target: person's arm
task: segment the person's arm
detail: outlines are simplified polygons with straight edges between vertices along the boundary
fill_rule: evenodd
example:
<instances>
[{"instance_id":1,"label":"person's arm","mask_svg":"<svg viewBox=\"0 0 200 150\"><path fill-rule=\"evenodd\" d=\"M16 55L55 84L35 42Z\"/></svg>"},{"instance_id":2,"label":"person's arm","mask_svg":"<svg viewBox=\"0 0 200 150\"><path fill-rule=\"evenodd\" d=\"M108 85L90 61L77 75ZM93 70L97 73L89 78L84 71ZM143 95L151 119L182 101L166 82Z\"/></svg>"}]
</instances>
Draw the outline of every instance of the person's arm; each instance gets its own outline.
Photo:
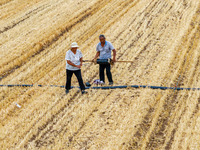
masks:
<instances>
[{"instance_id":1,"label":"person's arm","mask_svg":"<svg viewBox=\"0 0 200 150\"><path fill-rule=\"evenodd\" d=\"M74 64L69 60L67 60L67 63L72 66L79 68L81 68L81 66L80 65L76 65Z\"/></svg>"},{"instance_id":2,"label":"person's arm","mask_svg":"<svg viewBox=\"0 0 200 150\"><path fill-rule=\"evenodd\" d=\"M96 50L97 51L95 57L91 60L94 62L100 55L99 47L98 49L100 42L98 45L97 43Z\"/></svg>"},{"instance_id":3,"label":"person's arm","mask_svg":"<svg viewBox=\"0 0 200 150\"><path fill-rule=\"evenodd\" d=\"M115 49L111 50L113 51L113 62L117 61L116 60L116 50Z\"/></svg>"},{"instance_id":4,"label":"person's arm","mask_svg":"<svg viewBox=\"0 0 200 150\"><path fill-rule=\"evenodd\" d=\"M82 66L83 58L82 56L80 59L80 66Z\"/></svg>"},{"instance_id":5,"label":"person's arm","mask_svg":"<svg viewBox=\"0 0 200 150\"><path fill-rule=\"evenodd\" d=\"M97 51L96 55L95 56L92 61L96 60L100 55L100 51Z\"/></svg>"},{"instance_id":6,"label":"person's arm","mask_svg":"<svg viewBox=\"0 0 200 150\"><path fill-rule=\"evenodd\" d=\"M95 55L94 59L97 59L100 55L100 51L97 51L96 55Z\"/></svg>"},{"instance_id":7,"label":"person's arm","mask_svg":"<svg viewBox=\"0 0 200 150\"><path fill-rule=\"evenodd\" d=\"M112 44L113 43L108 42L109 46L109 49L113 51L113 60L111 61L115 62L116 60L116 51Z\"/></svg>"}]
</instances>

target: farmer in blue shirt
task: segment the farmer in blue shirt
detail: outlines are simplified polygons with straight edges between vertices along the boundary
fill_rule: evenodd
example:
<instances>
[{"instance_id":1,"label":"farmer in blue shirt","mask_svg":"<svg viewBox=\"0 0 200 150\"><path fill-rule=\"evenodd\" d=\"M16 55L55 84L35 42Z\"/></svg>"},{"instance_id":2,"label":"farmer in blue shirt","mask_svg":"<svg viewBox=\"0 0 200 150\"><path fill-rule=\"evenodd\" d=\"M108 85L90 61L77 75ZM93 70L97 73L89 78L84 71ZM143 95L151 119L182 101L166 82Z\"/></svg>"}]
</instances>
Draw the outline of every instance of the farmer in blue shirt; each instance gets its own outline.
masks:
<instances>
[{"instance_id":1,"label":"farmer in blue shirt","mask_svg":"<svg viewBox=\"0 0 200 150\"><path fill-rule=\"evenodd\" d=\"M111 59L111 51L113 51L113 60L111 61L115 62L116 60L116 51L112 44L110 42L106 41L106 39L104 35L100 35L99 38L100 42L97 45L96 50L97 52L93 60L93 61L97 59L99 56L99 59ZM110 69L111 71L111 67L110 64L99 64L99 73L100 81L103 81L105 83L104 71L106 68L106 73L109 83L109 85L112 85L113 84L112 75Z\"/></svg>"}]
</instances>

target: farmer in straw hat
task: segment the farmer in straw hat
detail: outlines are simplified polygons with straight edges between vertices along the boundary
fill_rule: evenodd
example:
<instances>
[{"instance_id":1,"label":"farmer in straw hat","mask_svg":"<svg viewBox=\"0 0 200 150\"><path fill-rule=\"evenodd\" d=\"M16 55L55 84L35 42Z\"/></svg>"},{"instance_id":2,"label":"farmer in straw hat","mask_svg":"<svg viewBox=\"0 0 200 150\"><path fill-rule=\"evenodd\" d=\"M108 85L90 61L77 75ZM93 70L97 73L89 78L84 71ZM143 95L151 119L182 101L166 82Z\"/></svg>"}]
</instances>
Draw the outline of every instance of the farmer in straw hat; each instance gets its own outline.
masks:
<instances>
[{"instance_id":1,"label":"farmer in straw hat","mask_svg":"<svg viewBox=\"0 0 200 150\"><path fill-rule=\"evenodd\" d=\"M74 41L71 45L71 49L66 52L66 57L65 55L66 63L66 72L67 76L66 87L65 86L66 90L66 94L70 92L69 91L71 87L71 80L73 73L77 77L82 93L82 94L86 93L81 74L81 70L83 58L83 56L81 52L78 48L79 47L77 43L75 42Z\"/></svg>"},{"instance_id":2,"label":"farmer in straw hat","mask_svg":"<svg viewBox=\"0 0 200 150\"><path fill-rule=\"evenodd\" d=\"M112 44L110 42L106 41L106 39L104 35L100 35L99 38L100 42L97 44L96 49L97 52L93 60L94 62L99 56L99 59L110 59L111 57L111 50L113 53L113 60L111 61L115 62L116 60L116 51ZM106 73L109 83L109 85L112 85L113 83L112 75L110 69L111 71L111 67L110 64L99 64L99 73L100 81L103 81L105 83L104 71L106 68Z\"/></svg>"}]
</instances>

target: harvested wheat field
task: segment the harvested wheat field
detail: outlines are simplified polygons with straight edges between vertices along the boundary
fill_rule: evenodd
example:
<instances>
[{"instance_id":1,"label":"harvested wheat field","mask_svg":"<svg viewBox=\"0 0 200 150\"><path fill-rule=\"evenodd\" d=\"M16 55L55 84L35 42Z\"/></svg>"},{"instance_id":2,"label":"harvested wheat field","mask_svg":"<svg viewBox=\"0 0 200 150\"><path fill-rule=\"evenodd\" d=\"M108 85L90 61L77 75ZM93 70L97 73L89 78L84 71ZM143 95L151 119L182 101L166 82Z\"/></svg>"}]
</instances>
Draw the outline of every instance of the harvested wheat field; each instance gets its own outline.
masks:
<instances>
[{"instance_id":1,"label":"harvested wheat field","mask_svg":"<svg viewBox=\"0 0 200 150\"><path fill-rule=\"evenodd\" d=\"M122 85L149 85L169 87L200 88L200 0L194 0L87 0L32 0L28 1L20 0L0 0L0 85L21 85L25 84L34 85L30 87L16 87L0 86L0 149L27 149L82 150L86 149L99 150L135 150L139 149L164 150L200 150L200 90L167 90L144 88L111 89L107 90L99 89L88 89L88 94L82 95L78 88L72 89L69 94L65 94L64 88L46 86L40 87L36 85L65 85L66 80L65 59L66 52L74 41L78 43L85 59L90 60L96 55L96 45L99 41L98 36L102 33L113 44L117 52L117 60L129 60L135 63L117 63L111 68L115 86ZM82 75L84 82L92 82L99 77L99 66L92 63L85 63L82 68ZM77 79L73 75L72 86L78 86Z\"/></svg>"}]
</instances>

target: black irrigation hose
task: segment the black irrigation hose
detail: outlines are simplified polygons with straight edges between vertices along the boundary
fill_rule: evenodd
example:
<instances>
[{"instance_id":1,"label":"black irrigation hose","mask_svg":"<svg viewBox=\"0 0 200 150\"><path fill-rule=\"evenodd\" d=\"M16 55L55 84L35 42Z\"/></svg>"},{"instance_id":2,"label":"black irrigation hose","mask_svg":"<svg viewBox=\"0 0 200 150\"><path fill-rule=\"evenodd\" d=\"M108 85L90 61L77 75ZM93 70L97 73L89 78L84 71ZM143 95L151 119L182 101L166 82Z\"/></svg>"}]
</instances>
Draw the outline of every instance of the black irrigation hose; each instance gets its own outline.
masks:
<instances>
[{"instance_id":1,"label":"black irrigation hose","mask_svg":"<svg viewBox=\"0 0 200 150\"><path fill-rule=\"evenodd\" d=\"M174 90L200 90L200 88L187 88L171 87L166 87L156 86L140 85L128 85L126 86L102 86L90 87L86 87L86 89L115 89L130 88L143 88L158 89L165 90L169 89ZM51 85L28 85L24 84L22 85L0 85L0 87L36 87L34 86L43 87L56 87L65 88L65 86ZM80 87L76 87L72 86L72 88L78 88Z\"/></svg>"}]
</instances>

